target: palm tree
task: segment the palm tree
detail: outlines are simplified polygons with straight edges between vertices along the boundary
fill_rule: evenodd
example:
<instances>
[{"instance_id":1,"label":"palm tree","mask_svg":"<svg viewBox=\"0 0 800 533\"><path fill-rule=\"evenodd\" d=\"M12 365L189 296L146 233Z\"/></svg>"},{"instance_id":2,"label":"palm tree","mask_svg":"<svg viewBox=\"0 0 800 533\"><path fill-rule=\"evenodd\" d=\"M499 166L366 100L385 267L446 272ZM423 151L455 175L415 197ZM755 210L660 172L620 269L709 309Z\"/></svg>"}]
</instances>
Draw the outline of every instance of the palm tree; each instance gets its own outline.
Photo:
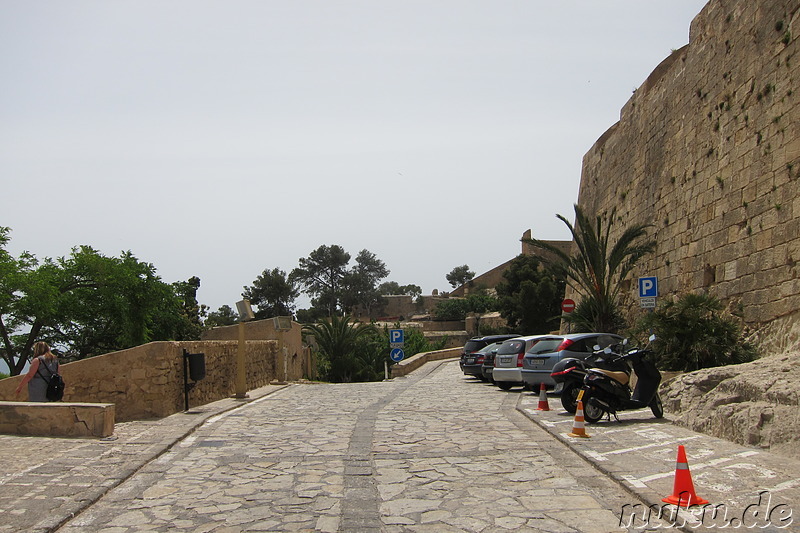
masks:
<instances>
[{"instance_id":1,"label":"palm tree","mask_svg":"<svg viewBox=\"0 0 800 533\"><path fill-rule=\"evenodd\" d=\"M355 353L358 342L360 338L374 331L372 325L367 325L352 323L350 317L341 317L334 315L327 320L311 325L303 326L305 332L313 335L319 351L327 360L330 366L328 378L335 382L349 382L353 380L354 375L357 371L357 364Z\"/></svg>"},{"instance_id":2,"label":"palm tree","mask_svg":"<svg viewBox=\"0 0 800 533\"><path fill-rule=\"evenodd\" d=\"M650 224L637 224L626 229L613 244L609 241L614 219L614 213L607 217L598 215L593 222L576 203L574 227L562 214L556 216L568 226L578 250L576 254L569 255L547 242L535 239L522 239L527 243L549 252L542 259L552 267L556 273L563 275L570 286L581 294L582 298L571 318L581 328L602 332L615 333L624 326L616 303L621 283L640 259L655 250L656 240L646 238Z\"/></svg>"}]
</instances>

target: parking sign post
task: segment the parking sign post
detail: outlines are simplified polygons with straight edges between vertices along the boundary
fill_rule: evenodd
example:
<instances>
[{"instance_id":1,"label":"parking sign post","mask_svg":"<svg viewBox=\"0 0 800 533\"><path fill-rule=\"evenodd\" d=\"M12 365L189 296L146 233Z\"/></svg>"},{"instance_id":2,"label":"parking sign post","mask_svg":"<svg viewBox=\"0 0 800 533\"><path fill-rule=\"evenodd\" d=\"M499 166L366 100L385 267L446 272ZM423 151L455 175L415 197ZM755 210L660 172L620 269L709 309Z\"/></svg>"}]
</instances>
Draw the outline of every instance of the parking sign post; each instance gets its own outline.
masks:
<instances>
[{"instance_id":1,"label":"parking sign post","mask_svg":"<svg viewBox=\"0 0 800 533\"><path fill-rule=\"evenodd\" d=\"M390 352L390 359L396 363L402 361L404 358L404 329L393 329L389 330Z\"/></svg>"}]
</instances>

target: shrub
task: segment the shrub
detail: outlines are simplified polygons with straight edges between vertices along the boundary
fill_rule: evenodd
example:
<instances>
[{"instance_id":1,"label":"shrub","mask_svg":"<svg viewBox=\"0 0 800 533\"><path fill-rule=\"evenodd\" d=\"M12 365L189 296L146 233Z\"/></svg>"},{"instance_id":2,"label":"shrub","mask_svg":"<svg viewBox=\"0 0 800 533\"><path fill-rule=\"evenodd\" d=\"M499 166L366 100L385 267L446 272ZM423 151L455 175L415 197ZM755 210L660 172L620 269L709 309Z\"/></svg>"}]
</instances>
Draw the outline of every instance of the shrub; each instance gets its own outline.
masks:
<instances>
[{"instance_id":1,"label":"shrub","mask_svg":"<svg viewBox=\"0 0 800 533\"><path fill-rule=\"evenodd\" d=\"M735 317L723 312L723 306L719 300L710 295L689 293L682 296L675 302L665 302L659 308L640 319L636 328L637 334L651 330L658 337L652 346L656 356L656 363L662 370L677 371L690 371L706 368L746 362L753 360L757 355L756 348L743 338L742 330Z\"/></svg>"}]
</instances>

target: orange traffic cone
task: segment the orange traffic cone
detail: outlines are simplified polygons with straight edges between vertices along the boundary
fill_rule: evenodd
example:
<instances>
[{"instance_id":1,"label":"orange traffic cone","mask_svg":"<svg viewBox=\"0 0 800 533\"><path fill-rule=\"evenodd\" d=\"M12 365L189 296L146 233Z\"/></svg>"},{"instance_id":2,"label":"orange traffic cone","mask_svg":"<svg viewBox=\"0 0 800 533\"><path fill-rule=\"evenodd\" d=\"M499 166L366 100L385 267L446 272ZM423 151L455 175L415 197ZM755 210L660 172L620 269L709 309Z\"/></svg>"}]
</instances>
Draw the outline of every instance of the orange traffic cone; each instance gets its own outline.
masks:
<instances>
[{"instance_id":1,"label":"orange traffic cone","mask_svg":"<svg viewBox=\"0 0 800 533\"><path fill-rule=\"evenodd\" d=\"M683 445L679 445L673 491L673 494L661 500L664 502L677 505L683 507L688 507L694 505L704 505L710 503L696 495L686 457L685 450Z\"/></svg>"},{"instance_id":2,"label":"orange traffic cone","mask_svg":"<svg viewBox=\"0 0 800 533\"><path fill-rule=\"evenodd\" d=\"M537 410L548 411L550 410L546 392L546 387L544 383L540 383L540 389L539 400Z\"/></svg>"},{"instance_id":3,"label":"orange traffic cone","mask_svg":"<svg viewBox=\"0 0 800 533\"><path fill-rule=\"evenodd\" d=\"M578 400L577 404L577 408L574 419L572 432L567 435L573 437L586 438L590 438L590 435L586 434L585 429L584 423L583 404L582 400Z\"/></svg>"}]
</instances>

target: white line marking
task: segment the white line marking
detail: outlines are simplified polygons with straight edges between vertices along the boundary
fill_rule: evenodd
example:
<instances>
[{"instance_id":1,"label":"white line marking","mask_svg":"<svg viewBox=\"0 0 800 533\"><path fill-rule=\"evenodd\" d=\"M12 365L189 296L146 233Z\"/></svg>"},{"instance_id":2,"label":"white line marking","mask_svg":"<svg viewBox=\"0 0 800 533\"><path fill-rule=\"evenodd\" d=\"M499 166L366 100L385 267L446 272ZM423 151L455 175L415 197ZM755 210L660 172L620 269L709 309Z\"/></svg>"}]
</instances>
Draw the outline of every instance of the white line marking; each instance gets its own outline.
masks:
<instances>
[{"instance_id":1,"label":"white line marking","mask_svg":"<svg viewBox=\"0 0 800 533\"><path fill-rule=\"evenodd\" d=\"M614 450L608 452L604 452L604 455L613 455L631 452L656 447L666 446L694 439L701 438L701 435L693 435L695 436L684 437L676 439L672 441L666 441L657 443L653 443L636 447Z\"/></svg>"},{"instance_id":2,"label":"white line marking","mask_svg":"<svg viewBox=\"0 0 800 533\"><path fill-rule=\"evenodd\" d=\"M631 485L637 488L647 488L647 485L639 480L633 476L627 475L620 476Z\"/></svg>"}]
</instances>

